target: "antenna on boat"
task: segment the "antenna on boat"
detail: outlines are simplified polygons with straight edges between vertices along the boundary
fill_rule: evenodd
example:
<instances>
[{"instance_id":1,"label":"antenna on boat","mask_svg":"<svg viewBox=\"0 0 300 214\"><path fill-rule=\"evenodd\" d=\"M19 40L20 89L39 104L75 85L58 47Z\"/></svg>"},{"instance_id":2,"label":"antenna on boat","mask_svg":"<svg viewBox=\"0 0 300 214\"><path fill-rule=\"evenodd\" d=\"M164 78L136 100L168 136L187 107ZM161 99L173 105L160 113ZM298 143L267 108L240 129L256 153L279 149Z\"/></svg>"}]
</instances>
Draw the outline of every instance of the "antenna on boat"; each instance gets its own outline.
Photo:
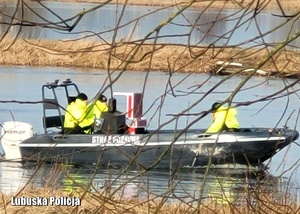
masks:
<instances>
[{"instance_id":1,"label":"antenna on boat","mask_svg":"<svg viewBox=\"0 0 300 214\"><path fill-rule=\"evenodd\" d=\"M113 113L114 112L116 112L116 107L117 109L116 104L116 99L114 98L110 98L108 102L109 111Z\"/></svg>"}]
</instances>

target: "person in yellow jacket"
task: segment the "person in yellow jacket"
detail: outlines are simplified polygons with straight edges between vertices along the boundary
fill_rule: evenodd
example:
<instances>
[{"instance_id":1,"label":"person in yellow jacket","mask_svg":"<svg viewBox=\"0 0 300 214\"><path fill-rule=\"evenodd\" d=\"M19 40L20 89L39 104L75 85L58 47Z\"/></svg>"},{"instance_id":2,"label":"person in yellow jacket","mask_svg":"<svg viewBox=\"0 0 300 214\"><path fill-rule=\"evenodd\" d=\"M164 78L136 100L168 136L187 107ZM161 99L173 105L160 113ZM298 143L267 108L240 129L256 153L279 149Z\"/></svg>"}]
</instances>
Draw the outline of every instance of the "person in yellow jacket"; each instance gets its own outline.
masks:
<instances>
[{"instance_id":1,"label":"person in yellow jacket","mask_svg":"<svg viewBox=\"0 0 300 214\"><path fill-rule=\"evenodd\" d=\"M94 114L96 119L100 119L101 115L102 112L106 112L108 111L108 107L107 100L106 96L102 95L100 95L96 102L94 106L93 111Z\"/></svg>"},{"instance_id":2,"label":"person in yellow jacket","mask_svg":"<svg viewBox=\"0 0 300 214\"><path fill-rule=\"evenodd\" d=\"M237 111L235 108L231 107L227 108L221 105L221 104L217 102L213 104L211 109L213 113L213 122L210 127L206 130L206 133L217 133L217 132L225 130L230 131L238 131L240 127L239 124L237 117Z\"/></svg>"},{"instance_id":3,"label":"person in yellow jacket","mask_svg":"<svg viewBox=\"0 0 300 214\"><path fill-rule=\"evenodd\" d=\"M88 113L87 102L88 104L88 98L86 94L82 93L80 93L76 98L76 100L68 105L64 121L64 128L66 133L84 133L88 134L91 133L91 129L94 122L94 118L93 114Z\"/></svg>"}]
</instances>

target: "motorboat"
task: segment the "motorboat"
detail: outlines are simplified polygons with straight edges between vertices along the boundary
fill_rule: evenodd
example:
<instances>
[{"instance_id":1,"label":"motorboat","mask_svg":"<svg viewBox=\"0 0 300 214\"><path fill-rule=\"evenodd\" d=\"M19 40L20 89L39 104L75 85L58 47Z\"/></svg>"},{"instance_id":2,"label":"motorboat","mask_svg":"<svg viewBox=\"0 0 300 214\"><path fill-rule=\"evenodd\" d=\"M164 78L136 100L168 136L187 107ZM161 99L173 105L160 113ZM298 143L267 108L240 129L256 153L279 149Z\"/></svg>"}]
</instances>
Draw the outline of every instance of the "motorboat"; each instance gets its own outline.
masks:
<instances>
[{"instance_id":1,"label":"motorboat","mask_svg":"<svg viewBox=\"0 0 300 214\"><path fill-rule=\"evenodd\" d=\"M147 130L147 121L143 116L143 97L141 93L125 92L115 92L109 102L109 112L103 112L100 120L96 120L91 134L69 134L64 131L63 124L65 110L61 107L73 101L79 93L78 86L69 79L61 82L57 80L42 86L43 125L44 133L34 133L32 125L24 122L14 121L7 121L2 125L1 140L5 160L16 161L61 162L71 164L84 164L89 163L104 166L124 167L126 166L146 168L189 168L213 166L228 165L258 166L275 155L286 146L298 139L299 134L296 130L285 128L242 128L235 132L225 131L211 134L199 129ZM117 110L117 96L125 96L126 102L126 108L124 112ZM65 99L65 104L61 102L59 98Z\"/></svg>"}]
</instances>

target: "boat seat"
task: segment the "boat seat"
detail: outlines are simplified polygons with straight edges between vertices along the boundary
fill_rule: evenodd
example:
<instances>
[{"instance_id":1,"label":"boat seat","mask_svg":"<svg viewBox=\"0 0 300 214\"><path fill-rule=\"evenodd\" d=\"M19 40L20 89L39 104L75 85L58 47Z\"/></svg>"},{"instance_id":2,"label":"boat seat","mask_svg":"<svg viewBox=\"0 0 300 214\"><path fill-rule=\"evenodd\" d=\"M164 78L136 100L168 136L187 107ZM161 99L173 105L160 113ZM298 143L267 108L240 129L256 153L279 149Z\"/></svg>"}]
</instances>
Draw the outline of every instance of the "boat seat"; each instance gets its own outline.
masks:
<instances>
[{"instance_id":1,"label":"boat seat","mask_svg":"<svg viewBox=\"0 0 300 214\"><path fill-rule=\"evenodd\" d=\"M45 128L56 127L60 127L62 128L63 126L64 116L47 116L49 117L45 117L44 116L43 121L45 121L44 126Z\"/></svg>"}]
</instances>

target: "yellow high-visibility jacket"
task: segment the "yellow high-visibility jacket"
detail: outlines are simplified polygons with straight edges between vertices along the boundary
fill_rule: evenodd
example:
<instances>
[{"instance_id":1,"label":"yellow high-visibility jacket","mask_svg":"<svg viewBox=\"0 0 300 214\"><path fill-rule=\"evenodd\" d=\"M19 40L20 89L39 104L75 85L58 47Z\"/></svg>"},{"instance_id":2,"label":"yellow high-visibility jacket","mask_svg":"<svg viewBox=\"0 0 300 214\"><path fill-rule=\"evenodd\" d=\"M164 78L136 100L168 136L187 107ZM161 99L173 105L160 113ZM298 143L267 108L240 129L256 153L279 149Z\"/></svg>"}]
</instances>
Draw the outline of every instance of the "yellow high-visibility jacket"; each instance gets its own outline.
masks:
<instances>
[{"instance_id":1,"label":"yellow high-visibility jacket","mask_svg":"<svg viewBox=\"0 0 300 214\"><path fill-rule=\"evenodd\" d=\"M79 99L74 100L76 101L68 105L67 110L65 115L64 126L65 128L69 128L71 129L76 127L77 125L82 128L92 125L94 122L94 118L91 114L87 114L87 106L85 102Z\"/></svg>"},{"instance_id":2,"label":"yellow high-visibility jacket","mask_svg":"<svg viewBox=\"0 0 300 214\"><path fill-rule=\"evenodd\" d=\"M235 108L229 107L231 108L226 108L222 106L217 109L217 110L213 115L213 122L210 127L205 131L208 133L215 133L220 131L224 129L225 128L239 128L239 123L236 117L237 116L237 112Z\"/></svg>"},{"instance_id":3,"label":"yellow high-visibility jacket","mask_svg":"<svg viewBox=\"0 0 300 214\"><path fill-rule=\"evenodd\" d=\"M107 104L98 100L97 100L94 106L93 111L94 114L97 119L99 119L101 117L101 113L104 112L108 111L108 108Z\"/></svg>"}]
</instances>

